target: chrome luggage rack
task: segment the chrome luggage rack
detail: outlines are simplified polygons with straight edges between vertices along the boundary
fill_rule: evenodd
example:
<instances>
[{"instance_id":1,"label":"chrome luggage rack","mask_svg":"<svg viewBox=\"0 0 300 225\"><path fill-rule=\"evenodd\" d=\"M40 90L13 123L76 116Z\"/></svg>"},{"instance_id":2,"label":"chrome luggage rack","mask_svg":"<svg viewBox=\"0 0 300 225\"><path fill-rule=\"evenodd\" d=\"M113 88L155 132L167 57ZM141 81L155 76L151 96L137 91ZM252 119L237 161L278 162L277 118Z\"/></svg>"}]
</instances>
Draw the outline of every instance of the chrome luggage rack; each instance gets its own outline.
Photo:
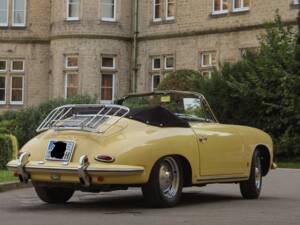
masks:
<instances>
[{"instance_id":1,"label":"chrome luggage rack","mask_svg":"<svg viewBox=\"0 0 300 225\"><path fill-rule=\"evenodd\" d=\"M81 130L91 132L100 133L104 133L129 113L130 109L127 107L119 105L89 104L79 104L77 105L65 105L57 108L50 112L49 114L39 126L36 130L37 132L41 132L45 131L49 129L60 130Z\"/></svg>"}]
</instances>

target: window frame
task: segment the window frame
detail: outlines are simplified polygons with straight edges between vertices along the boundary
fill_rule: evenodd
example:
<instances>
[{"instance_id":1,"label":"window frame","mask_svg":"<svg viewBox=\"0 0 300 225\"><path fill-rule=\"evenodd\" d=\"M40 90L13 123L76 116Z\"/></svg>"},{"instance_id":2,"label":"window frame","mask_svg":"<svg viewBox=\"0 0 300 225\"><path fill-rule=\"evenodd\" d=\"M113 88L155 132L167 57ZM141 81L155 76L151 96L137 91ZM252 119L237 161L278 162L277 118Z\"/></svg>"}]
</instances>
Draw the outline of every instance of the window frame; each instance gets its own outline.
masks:
<instances>
[{"instance_id":1,"label":"window frame","mask_svg":"<svg viewBox=\"0 0 300 225\"><path fill-rule=\"evenodd\" d=\"M162 79L160 78L162 78L160 74L152 74L151 77L151 90L152 92L156 90L156 88L154 88L154 79L155 77L159 77L160 79L160 83Z\"/></svg>"},{"instance_id":2,"label":"window frame","mask_svg":"<svg viewBox=\"0 0 300 225\"><path fill-rule=\"evenodd\" d=\"M79 8L78 12L78 16L74 17L70 16L70 6L69 8L70 2L72 0L67 0L66 15L67 13L66 18L66 20L69 21L79 21L80 19L81 4L81 0L77 0L78 2L78 10Z\"/></svg>"},{"instance_id":3,"label":"window frame","mask_svg":"<svg viewBox=\"0 0 300 225\"><path fill-rule=\"evenodd\" d=\"M100 84L100 102L103 103L113 103L115 99L115 94L116 90L114 89L116 89L115 84L116 81L115 80L116 74L112 72L103 72L101 73ZM102 97L103 97L102 94L102 90L103 88L102 84L103 79L103 75L108 75L112 76L112 87L103 87L105 88L111 88L112 90L112 99L110 100L103 100Z\"/></svg>"},{"instance_id":4,"label":"window frame","mask_svg":"<svg viewBox=\"0 0 300 225\"><path fill-rule=\"evenodd\" d=\"M15 27L26 27L27 17L27 0L24 0L24 23L15 23L15 9L14 11L15 1L17 0L12 0L12 26Z\"/></svg>"},{"instance_id":5,"label":"window frame","mask_svg":"<svg viewBox=\"0 0 300 225\"><path fill-rule=\"evenodd\" d=\"M12 60L11 61L11 65L10 63L11 66L10 71L14 73L24 73L25 71L25 60L21 59L14 59ZM13 67L13 62L18 62L19 61L23 63L23 69L21 70L14 70Z\"/></svg>"},{"instance_id":6,"label":"window frame","mask_svg":"<svg viewBox=\"0 0 300 225\"><path fill-rule=\"evenodd\" d=\"M67 72L65 73L64 82L64 98L67 99L68 99L68 76L71 75L77 75L78 77L78 84L77 91L77 95L79 94L80 82L80 77L78 72Z\"/></svg>"},{"instance_id":7,"label":"window frame","mask_svg":"<svg viewBox=\"0 0 300 225\"><path fill-rule=\"evenodd\" d=\"M151 63L151 67L152 71L157 71L161 70L162 66L162 61L160 56L154 56L153 58L152 56ZM159 59L160 61L160 68L155 68L155 62L154 64L155 60L155 59Z\"/></svg>"},{"instance_id":8,"label":"window frame","mask_svg":"<svg viewBox=\"0 0 300 225\"><path fill-rule=\"evenodd\" d=\"M164 0L165 2L165 19L168 21L175 20L176 6L176 0ZM174 16L168 16L169 2L169 1L173 1L174 3L174 8L175 6L174 11Z\"/></svg>"},{"instance_id":9,"label":"window frame","mask_svg":"<svg viewBox=\"0 0 300 225\"><path fill-rule=\"evenodd\" d=\"M215 55L215 59L217 56L217 52L215 51L204 51L200 53L200 67L203 68L209 68L217 66L213 64L213 60L212 59L214 58L212 57L214 53ZM208 65L204 64L204 55L208 55L207 54L209 55L209 63Z\"/></svg>"},{"instance_id":10,"label":"window frame","mask_svg":"<svg viewBox=\"0 0 300 225\"><path fill-rule=\"evenodd\" d=\"M2 75L0 73L0 78L3 77L5 79L4 94L4 101L1 101L1 98L0 101L0 105L5 105L6 103L7 88L7 75L6 74L2 74ZM2 89L4 89L0 87L0 91Z\"/></svg>"},{"instance_id":11,"label":"window frame","mask_svg":"<svg viewBox=\"0 0 300 225\"><path fill-rule=\"evenodd\" d=\"M9 17L9 13L10 1L8 0L4 0L7 2L6 15L6 23L0 23L0 27L8 27ZM6 10L1 10L4 11Z\"/></svg>"},{"instance_id":12,"label":"window frame","mask_svg":"<svg viewBox=\"0 0 300 225\"><path fill-rule=\"evenodd\" d=\"M116 56L106 55L102 55L101 58L101 69L104 70L115 70L116 68ZM113 60L113 67L107 67L103 66L103 58L112 58Z\"/></svg>"},{"instance_id":13,"label":"window frame","mask_svg":"<svg viewBox=\"0 0 300 225\"><path fill-rule=\"evenodd\" d=\"M225 0L212 0L213 4L213 10L212 15L228 14L229 13L229 9L224 9L224 1L227 1ZM215 1L220 1L220 10L215 10Z\"/></svg>"},{"instance_id":14,"label":"window frame","mask_svg":"<svg viewBox=\"0 0 300 225\"><path fill-rule=\"evenodd\" d=\"M165 56L164 59L164 69L167 70L174 70L175 66L175 57L172 55L168 55L170 56ZM167 59L169 58L173 58L173 67L167 67Z\"/></svg>"},{"instance_id":15,"label":"window frame","mask_svg":"<svg viewBox=\"0 0 300 225\"><path fill-rule=\"evenodd\" d=\"M5 63L5 70L1 70L0 68L0 76L2 72L3 73L9 72L8 71L8 60L4 60L0 59L0 61L6 62Z\"/></svg>"},{"instance_id":16,"label":"window frame","mask_svg":"<svg viewBox=\"0 0 300 225\"><path fill-rule=\"evenodd\" d=\"M206 79L211 79L212 78L212 74L213 70L203 70L200 72L202 77L205 79L208 78ZM202 73L207 73L205 72L209 73L207 77L203 75L205 74Z\"/></svg>"},{"instance_id":17,"label":"window frame","mask_svg":"<svg viewBox=\"0 0 300 225\"><path fill-rule=\"evenodd\" d=\"M13 74L15 75L11 75L10 78L10 105L24 105L24 92L25 82L24 75L19 75ZM14 77L18 77L22 78L22 101L13 101L12 98L12 94L13 90L12 86L13 82L12 81Z\"/></svg>"},{"instance_id":18,"label":"window frame","mask_svg":"<svg viewBox=\"0 0 300 225\"><path fill-rule=\"evenodd\" d=\"M152 0L152 8L153 8L152 12L153 16L152 15L153 22L161 22L162 20L162 14L161 17L156 18L155 16L156 14L156 6L159 5L160 5L160 10L161 10L160 14L161 14L163 5L165 4L162 2L166 0L160 0L162 1L161 4L156 4L156 0Z\"/></svg>"},{"instance_id":19,"label":"window frame","mask_svg":"<svg viewBox=\"0 0 300 225\"><path fill-rule=\"evenodd\" d=\"M117 20L117 0L112 0L114 1L113 3L114 11L113 9L114 16L113 18L109 17L104 17L103 14L102 9L103 11L103 0L100 0L101 14L101 20L107 22L116 22Z\"/></svg>"},{"instance_id":20,"label":"window frame","mask_svg":"<svg viewBox=\"0 0 300 225\"><path fill-rule=\"evenodd\" d=\"M70 70L72 69L75 70L79 69L79 55L73 54L73 55L71 54L69 55L65 55L65 64L64 62L65 69ZM76 57L77 59L77 66L68 66L68 59L72 57Z\"/></svg>"},{"instance_id":21,"label":"window frame","mask_svg":"<svg viewBox=\"0 0 300 225\"><path fill-rule=\"evenodd\" d=\"M232 11L233 12L240 12L249 11L250 9L251 0L250 2L249 0L249 6L245 7L244 4L244 0L233 0ZM241 7L239 8L235 8L235 2L237 1L241 1Z\"/></svg>"}]
</instances>

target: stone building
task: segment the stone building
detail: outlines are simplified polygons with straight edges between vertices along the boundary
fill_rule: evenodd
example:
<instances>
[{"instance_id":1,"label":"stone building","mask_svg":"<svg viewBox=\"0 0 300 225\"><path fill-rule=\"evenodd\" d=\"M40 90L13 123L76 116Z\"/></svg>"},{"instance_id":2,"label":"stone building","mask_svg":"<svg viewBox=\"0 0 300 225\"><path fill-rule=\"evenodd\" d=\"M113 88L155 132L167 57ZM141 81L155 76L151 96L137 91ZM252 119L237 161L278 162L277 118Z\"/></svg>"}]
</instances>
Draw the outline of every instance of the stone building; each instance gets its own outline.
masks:
<instances>
[{"instance_id":1,"label":"stone building","mask_svg":"<svg viewBox=\"0 0 300 225\"><path fill-rule=\"evenodd\" d=\"M67 97L78 94L97 95L101 102L110 102L119 97L133 91L143 92L153 90L163 78L165 73L177 69L190 69L199 70L203 76L209 77L212 70L227 61L237 61L247 48L254 48L258 46L257 36L262 33L265 22L272 20L277 9L286 24L295 24L299 0L113 0L0 0L0 111L34 105L55 97Z\"/></svg>"}]
</instances>

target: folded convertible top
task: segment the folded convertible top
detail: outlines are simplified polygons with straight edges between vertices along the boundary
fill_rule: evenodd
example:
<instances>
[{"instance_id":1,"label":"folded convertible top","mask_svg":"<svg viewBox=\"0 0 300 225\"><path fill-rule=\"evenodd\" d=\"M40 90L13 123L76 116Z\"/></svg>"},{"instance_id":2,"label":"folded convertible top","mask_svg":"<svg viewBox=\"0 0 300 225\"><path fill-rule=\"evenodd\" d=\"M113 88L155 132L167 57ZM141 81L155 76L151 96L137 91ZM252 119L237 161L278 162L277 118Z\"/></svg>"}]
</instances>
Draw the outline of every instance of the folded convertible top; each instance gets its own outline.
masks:
<instances>
[{"instance_id":1,"label":"folded convertible top","mask_svg":"<svg viewBox=\"0 0 300 225\"><path fill-rule=\"evenodd\" d=\"M127 117L134 120L154 126L165 127L182 127L186 128L190 127L189 123L186 121L178 117L171 112L167 109L160 106L155 106L157 107L153 107L138 109L131 109L130 113L125 117Z\"/></svg>"}]
</instances>

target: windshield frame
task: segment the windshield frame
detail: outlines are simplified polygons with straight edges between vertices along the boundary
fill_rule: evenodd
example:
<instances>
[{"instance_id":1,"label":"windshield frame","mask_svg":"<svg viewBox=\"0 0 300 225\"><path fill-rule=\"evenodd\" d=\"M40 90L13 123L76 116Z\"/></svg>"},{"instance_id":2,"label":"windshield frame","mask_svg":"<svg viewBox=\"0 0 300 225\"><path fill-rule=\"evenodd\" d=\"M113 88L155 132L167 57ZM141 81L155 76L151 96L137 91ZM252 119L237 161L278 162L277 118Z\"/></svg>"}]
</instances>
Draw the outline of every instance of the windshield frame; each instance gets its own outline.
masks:
<instances>
[{"instance_id":1,"label":"windshield frame","mask_svg":"<svg viewBox=\"0 0 300 225\"><path fill-rule=\"evenodd\" d=\"M191 95L196 97L194 98L196 98L200 99L202 106L207 108L207 109L211 116L208 116L206 110L204 112L207 118L212 117L213 121L210 122L213 123L219 123L219 122L215 115L206 99L202 94L196 92L184 91L168 90L166 91L159 91L140 93L135 93L127 95L116 101L116 104L121 105L123 105L124 101L128 99L129 98L137 97L141 97L155 95L163 95L174 94Z\"/></svg>"}]
</instances>

